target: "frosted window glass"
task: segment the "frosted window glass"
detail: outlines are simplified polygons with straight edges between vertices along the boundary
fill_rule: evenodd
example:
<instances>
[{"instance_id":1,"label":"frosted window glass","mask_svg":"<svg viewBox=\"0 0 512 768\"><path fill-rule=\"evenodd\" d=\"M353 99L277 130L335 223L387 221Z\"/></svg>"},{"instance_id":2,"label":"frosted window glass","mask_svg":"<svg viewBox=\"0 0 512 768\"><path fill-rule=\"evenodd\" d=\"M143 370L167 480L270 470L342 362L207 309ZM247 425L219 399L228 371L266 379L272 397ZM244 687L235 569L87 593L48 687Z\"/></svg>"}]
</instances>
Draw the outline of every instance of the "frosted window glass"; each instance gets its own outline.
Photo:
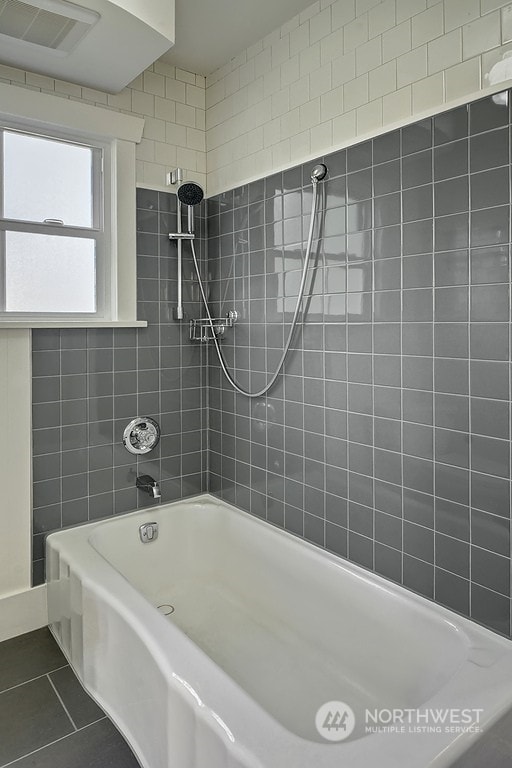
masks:
<instances>
[{"instance_id":1,"label":"frosted window glass","mask_svg":"<svg viewBox=\"0 0 512 768\"><path fill-rule=\"evenodd\" d=\"M4 217L17 220L42 222L46 219L61 219L66 226L93 227L93 216L92 149L80 146L24 134L4 131Z\"/></svg>"},{"instance_id":2,"label":"frosted window glass","mask_svg":"<svg viewBox=\"0 0 512 768\"><path fill-rule=\"evenodd\" d=\"M96 312L95 240L6 231L5 276L6 310L14 312L79 313Z\"/></svg>"}]
</instances>

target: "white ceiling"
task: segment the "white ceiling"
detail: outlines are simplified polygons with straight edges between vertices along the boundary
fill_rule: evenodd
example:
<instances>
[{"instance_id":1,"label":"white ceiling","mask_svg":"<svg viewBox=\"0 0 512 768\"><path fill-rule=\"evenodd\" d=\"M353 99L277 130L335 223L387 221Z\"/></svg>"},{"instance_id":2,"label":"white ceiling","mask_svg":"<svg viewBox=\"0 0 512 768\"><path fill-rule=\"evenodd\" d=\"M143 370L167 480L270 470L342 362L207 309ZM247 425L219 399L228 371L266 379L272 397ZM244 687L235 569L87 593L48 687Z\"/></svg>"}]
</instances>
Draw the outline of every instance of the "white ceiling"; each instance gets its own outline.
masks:
<instances>
[{"instance_id":1,"label":"white ceiling","mask_svg":"<svg viewBox=\"0 0 512 768\"><path fill-rule=\"evenodd\" d=\"M176 41L174 46L163 56L163 60L195 73L205 75L209 74L238 54L312 4L312 0L176 0Z\"/></svg>"}]
</instances>

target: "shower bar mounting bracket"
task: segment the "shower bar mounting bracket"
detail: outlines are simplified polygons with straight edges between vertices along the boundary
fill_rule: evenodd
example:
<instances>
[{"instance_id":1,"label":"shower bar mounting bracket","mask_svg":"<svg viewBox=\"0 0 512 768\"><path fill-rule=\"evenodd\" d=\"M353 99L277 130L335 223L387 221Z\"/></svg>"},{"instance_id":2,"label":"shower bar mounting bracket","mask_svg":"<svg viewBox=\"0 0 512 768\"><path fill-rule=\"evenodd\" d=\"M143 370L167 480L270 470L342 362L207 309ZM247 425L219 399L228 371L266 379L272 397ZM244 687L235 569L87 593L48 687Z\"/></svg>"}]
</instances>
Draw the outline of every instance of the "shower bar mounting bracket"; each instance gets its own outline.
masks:
<instances>
[{"instance_id":1,"label":"shower bar mounting bracket","mask_svg":"<svg viewBox=\"0 0 512 768\"><path fill-rule=\"evenodd\" d=\"M218 340L224 336L226 328L232 328L238 319L238 312L235 310L229 310L224 317L218 318L212 318L211 323L209 318L191 319L189 323L189 337L190 341L194 341L207 342L213 339L213 332Z\"/></svg>"}]
</instances>

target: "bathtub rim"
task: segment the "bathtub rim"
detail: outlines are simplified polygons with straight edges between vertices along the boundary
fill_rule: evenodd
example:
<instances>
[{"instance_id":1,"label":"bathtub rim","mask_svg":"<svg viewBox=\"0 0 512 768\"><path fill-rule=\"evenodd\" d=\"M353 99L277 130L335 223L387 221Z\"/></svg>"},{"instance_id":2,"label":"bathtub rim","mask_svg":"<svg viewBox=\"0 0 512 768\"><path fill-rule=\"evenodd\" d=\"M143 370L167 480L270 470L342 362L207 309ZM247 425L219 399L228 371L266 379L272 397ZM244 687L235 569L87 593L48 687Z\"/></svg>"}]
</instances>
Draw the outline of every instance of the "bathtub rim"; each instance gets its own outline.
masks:
<instances>
[{"instance_id":1,"label":"bathtub rim","mask_svg":"<svg viewBox=\"0 0 512 768\"><path fill-rule=\"evenodd\" d=\"M318 754L317 766L330 766L332 762L319 759L329 751L333 755L338 745L347 750L351 744L366 743L371 739L385 748L383 737L389 738L389 734L372 734L352 742L338 744L312 742L288 730L256 701L208 655L182 632L180 628L165 619L141 592L94 547L90 539L97 528L113 524L120 520L137 519L147 523L157 512L164 513L168 508L206 504L226 508L268 531L267 521L208 493L203 493L187 498L136 510L66 528L49 534L46 538L47 553L50 547L61 554L77 548L82 561L74 563L73 570L87 588L91 588L115 609L127 612L134 621L140 635L152 650L161 668L167 668L173 673L162 651L162 642L154 637L140 617L148 617L148 624L156 620L163 634L193 646L194 665L201 660L200 668L214 666L216 680L225 686L221 711L225 709L226 700L234 690L236 695L240 695L273 733L272 738L285 736L299 746L307 746ZM441 619L457 633L469 652L471 640L486 639L492 646L502 649L493 663L501 664L506 654L510 655L509 671L512 671L512 646L507 638L370 570L326 550L271 523L275 533L286 537L294 547L305 548L315 557L325 558L338 568L349 572L370 585L395 595L400 599L409 599L435 621ZM467 750L481 734L465 734L443 740L430 756L434 759L449 747L450 763ZM483 696L485 710L492 706L494 712L483 719L483 733L512 706L512 693L506 697L501 693L497 707L494 696ZM459 677L470 661L467 657L446 684L419 708L457 706L457 701L442 701L454 680ZM261 743L247 737L242 744L243 752L252 755L247 765L262 766L274 766L272 760L261 761ZM115 712L93 691L93 696L112 717L136 752L136 743L117 721ZM195 687L209 691L207 696L199 696L210 716L213 712L217 727L222 721L206 703L216 685L199 685ZM107 589L100 581L101 574L113 577L117 590ZM128 605L119 598L118 589L122 592L127 590L131 601ZM221 737L225 739L229 730L220 726ZM408 734L400 737L402 743L414 737ZM91 578L89 565L94 565L95 578ZM64 653L76 671L72 660L64 648ZM435 761L435 766L449 764ZM58 643L62 647L60 640L52 628ZM81 680L83 686L91 693L85 682ZM382 751L379 747L377 754L382 757ZM229 712L231 700L226 704Z\"/></svg>"}]
</instances>

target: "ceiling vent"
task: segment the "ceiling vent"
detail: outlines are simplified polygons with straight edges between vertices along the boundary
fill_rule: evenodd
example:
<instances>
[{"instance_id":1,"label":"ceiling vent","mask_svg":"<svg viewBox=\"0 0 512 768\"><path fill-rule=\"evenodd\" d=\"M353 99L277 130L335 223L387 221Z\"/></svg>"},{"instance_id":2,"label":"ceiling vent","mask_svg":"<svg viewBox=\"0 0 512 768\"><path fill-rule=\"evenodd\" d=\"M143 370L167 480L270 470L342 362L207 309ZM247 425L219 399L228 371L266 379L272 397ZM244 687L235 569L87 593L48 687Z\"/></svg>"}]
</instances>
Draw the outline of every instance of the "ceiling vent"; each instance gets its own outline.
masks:
<instances>
[{"instance_id":1,"label":"ceiling vent","mask_svg":"<svg viewBox=\"0 0 512 768\"><path fill-rule=\"evenodd\" d=\"M7 38L17 40L21 44L37 45L57 52L68 53L82 38L99 19L99 14L89 10L61 0L33 0L29 3L18 0L0 0L0 40Z\"/></svg>"}]
</instances>

